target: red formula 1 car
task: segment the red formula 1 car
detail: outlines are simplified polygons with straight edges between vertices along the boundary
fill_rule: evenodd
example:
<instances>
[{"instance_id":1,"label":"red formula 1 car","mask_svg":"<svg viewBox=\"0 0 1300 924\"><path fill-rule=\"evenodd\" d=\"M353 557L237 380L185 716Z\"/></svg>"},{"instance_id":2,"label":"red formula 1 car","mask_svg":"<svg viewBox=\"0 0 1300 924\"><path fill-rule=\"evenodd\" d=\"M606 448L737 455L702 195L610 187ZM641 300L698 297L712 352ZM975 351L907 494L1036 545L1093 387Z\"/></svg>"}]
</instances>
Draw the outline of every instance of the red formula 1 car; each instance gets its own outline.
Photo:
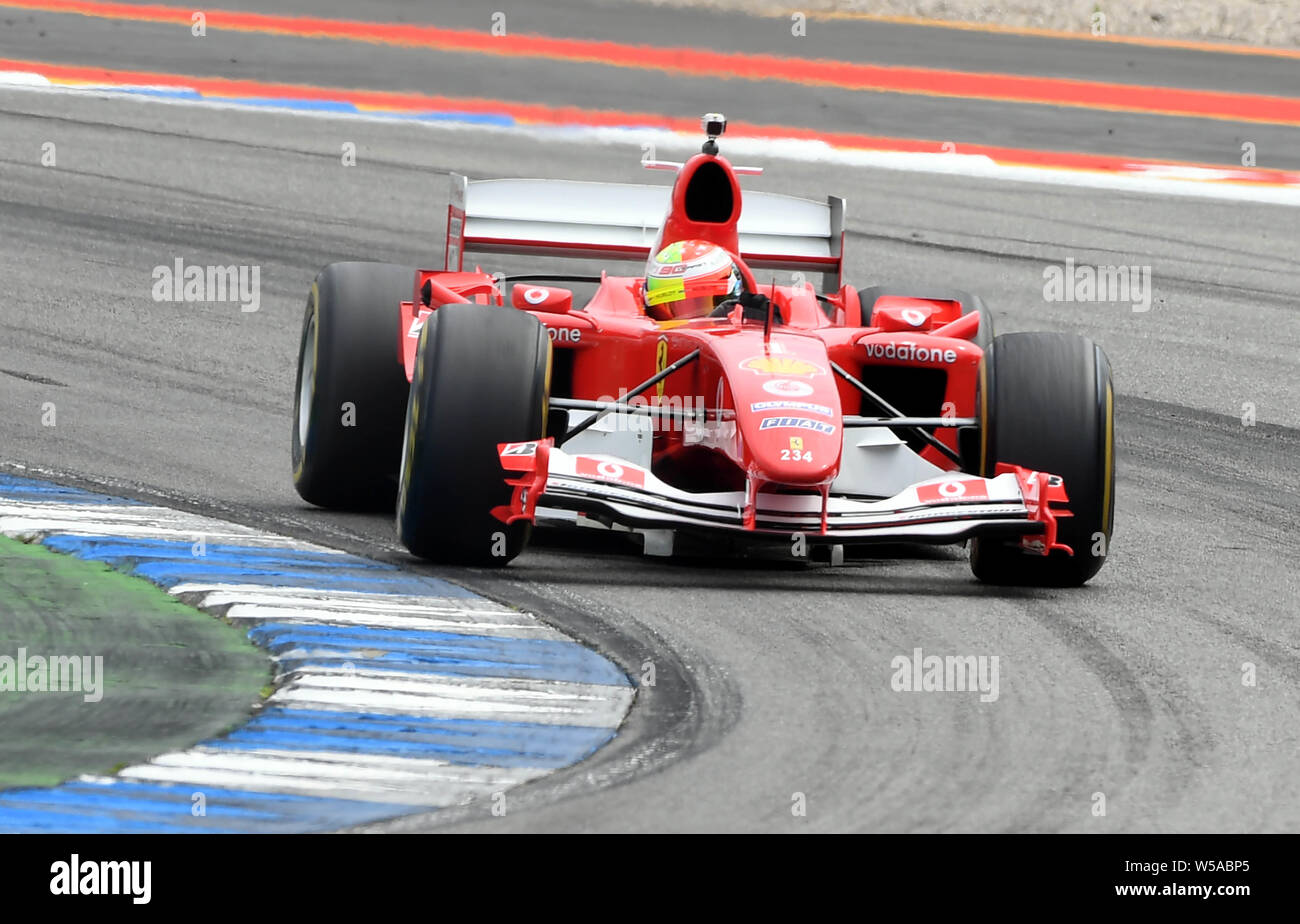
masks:
<instances>
[{"instance_id":1,"label":"red formula 1 car","mask_svg":"<svg viewBox=\"0 0 1300 924\"><path fill-rule=\"evenodd\" d=\"M682 164L648 163L677 171L669 187L533 180L469 181L453 176L444 270L419 270L378 263L335 263L322 270L310 290L301 342L292 447L295 486L303 499L328 508L397 503L397 534L415 555L444 562L505 564L523 550L533 525L599 526L638 535L647 554L670 554L701 538L714 550L767 546L798 556L841 559L846 546L875 542L971 543L971 569L981 581L1012 584L1080 585L1100 570L1110 541L1114 497L1112 384L1107 356L1087 338L1048 333L992 334L992 319L978 298L953 290L855 289L840 282L844 204L750 192L743 197L736 176L759 170L733 166L717 152L725 119L710 115L703 151ZM503 275L461 268L464 251L649 261L648 276ZM686 292L672 274L694 272L683 253L700 255L696 267L716 258L724 286L702 314L665 317L653 300ZM796 271L792 285L764 284L755 269ZM586 304L575 304L573 286L595 287ZM824 274L823 295L803 277Z\"/></svg>"}]
</instances>

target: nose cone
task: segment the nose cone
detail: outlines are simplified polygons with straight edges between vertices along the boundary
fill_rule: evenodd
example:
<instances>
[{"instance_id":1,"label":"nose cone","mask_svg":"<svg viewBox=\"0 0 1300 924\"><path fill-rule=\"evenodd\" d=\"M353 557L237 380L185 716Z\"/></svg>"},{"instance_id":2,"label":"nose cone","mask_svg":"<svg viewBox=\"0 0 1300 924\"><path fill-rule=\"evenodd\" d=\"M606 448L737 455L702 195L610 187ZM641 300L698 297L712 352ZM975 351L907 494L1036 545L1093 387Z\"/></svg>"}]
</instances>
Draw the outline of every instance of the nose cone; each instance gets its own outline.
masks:
<instances>
[{"instance_id":1,"label":"nose cone","mask_svg":"<svg viewBox=\"0 0 1300 924\"><path fill-rule=\"evenodd\" d=\"M842 443L842 417L839 397L823 342L815 337L774 335L766 345L758 335L755 349L734 365L730 379L748 471L765 481L793 486L816 486L832 481L838 474Z\"/></svg>"},{"instance_id":2,"label":"nose cone","mask_svg":"<svg viewBox=\"0 0 1300 924\"><path fill-rule=\"evenodd\" d=\"M829 424L818 418L774 416L762 419L758 438L751 444L751 470L764 481L790 485L815 486L832 481L838 473L842 437L837 424Z\"/></svg>"}]
</instances>

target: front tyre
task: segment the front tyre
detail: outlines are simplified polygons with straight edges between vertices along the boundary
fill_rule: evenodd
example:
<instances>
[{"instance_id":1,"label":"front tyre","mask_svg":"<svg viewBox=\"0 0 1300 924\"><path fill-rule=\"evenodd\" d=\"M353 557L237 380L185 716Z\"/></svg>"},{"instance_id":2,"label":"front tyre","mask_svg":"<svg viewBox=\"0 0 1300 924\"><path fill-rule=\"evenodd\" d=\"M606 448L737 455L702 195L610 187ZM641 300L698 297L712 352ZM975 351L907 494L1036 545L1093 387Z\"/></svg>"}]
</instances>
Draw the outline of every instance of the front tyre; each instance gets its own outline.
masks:
<instances>
[{"instance_id":1,"label":"front tyre","mask_svg":"<svg viewBox=\"0 0 1300 924\"><path fill-rule=\"evenodd\" d=\"M971 569L978 579L991 584L1037 586L1081 586L1099 571L1109 550L1113 524L1114 494L1113 389L1110 364L1103 350L1087 338L1064 334L1038 332L1006 334L995 338L984 360L980 389L981 451L980 475L991 478L999 461L1062 476L1072 516L1058 520L1058 540L1074 550L1073 557L1057 551L1046 557L1023 551L1017 543L989 538L971 541Z\"/></svg>"},{"instance_id":2,"label":"front tyre","mask_svg":"<svg viewBox=\"0 0 1300 924\"><path fill-rule=\"evenodd\" d=\"M552 346L543 325L530 313L502 307L449 303L430 315L421 332L407 410L397 510L397 529L400 541L416 556L444 563L503 566L524 550L532 526L523 520L507 526L491 514L493 507L509 504L513 489L506 484L497 449L499 443L538 440L545 434Z\"/></svg>"}]
</instances>

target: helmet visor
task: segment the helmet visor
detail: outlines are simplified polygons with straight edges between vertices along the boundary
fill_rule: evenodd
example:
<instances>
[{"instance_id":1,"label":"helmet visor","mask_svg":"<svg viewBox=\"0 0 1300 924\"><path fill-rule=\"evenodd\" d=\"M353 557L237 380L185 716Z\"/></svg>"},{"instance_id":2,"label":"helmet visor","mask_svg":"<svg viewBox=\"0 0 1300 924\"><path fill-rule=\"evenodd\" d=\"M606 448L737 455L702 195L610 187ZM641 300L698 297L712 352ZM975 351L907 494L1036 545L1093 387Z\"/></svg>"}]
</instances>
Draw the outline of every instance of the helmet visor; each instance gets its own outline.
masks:
<instances>
[{"instance_id":1,"label":"helmet visor","mask_svg":"<svg viewBox=\"0 0 1300 924\"><path fill-rule=\"evenodd\" d=\"M664 302L651 306L647 309L650 316L658 320L675 320L699 318L709 315L717 305L729 297L725 295L703 295Z\"/></svg>"}]
</instances>

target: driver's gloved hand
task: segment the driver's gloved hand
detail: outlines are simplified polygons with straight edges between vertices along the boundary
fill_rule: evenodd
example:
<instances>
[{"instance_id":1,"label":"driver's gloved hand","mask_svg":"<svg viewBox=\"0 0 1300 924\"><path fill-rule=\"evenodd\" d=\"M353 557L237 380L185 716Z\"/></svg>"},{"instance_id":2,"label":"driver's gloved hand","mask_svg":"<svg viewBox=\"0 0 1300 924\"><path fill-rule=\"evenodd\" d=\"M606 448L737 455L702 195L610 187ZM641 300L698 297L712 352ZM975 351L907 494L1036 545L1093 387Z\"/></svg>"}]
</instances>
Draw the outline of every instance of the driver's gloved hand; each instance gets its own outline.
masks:
<instances>
[{"instance_id":1,"label":"driver's gloved hand","mask_svg":"<svg viewBox=\"0 0 1300 924\"><path fill-rule=\"evenodd\" d=\"M739 302L743 307L743 320L766 322L768 316L771 309L769 297L760 293L744 292L739 297ZM779 321L779 317L774 320Z\"/></svg>"},{"instance_id":2,"label":"driver's gloved hand","mask_svg":"<svg viewBox=\"0 0 1300 924\"><path fill-rule=\"evenodd\" d=\"M734 310L738 303L738 298L732 297L724 300L717 305L709 315L710 318L720 318L727 317Z\"/></svg>"}]
</instances>

